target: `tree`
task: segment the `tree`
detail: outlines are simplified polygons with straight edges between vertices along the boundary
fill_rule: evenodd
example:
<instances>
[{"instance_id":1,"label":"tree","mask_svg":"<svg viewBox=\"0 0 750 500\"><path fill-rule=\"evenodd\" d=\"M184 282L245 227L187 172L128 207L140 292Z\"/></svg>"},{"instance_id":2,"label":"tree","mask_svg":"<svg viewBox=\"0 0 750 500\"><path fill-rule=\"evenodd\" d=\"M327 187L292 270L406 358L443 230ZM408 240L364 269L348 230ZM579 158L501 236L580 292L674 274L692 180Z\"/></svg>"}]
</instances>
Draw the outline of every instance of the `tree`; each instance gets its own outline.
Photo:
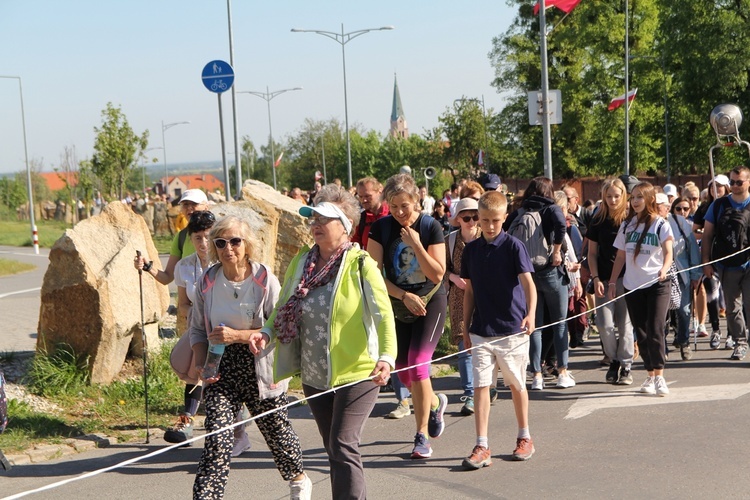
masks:
<instances>
[{"instance_id":1,"label":"tree","mask_svg":"<svg viewBox=\"0 0 750 500\"><path fill-rule=\"evenodd\" d=\"M94 129L96 136L92 161L92 170L103 182L105 191L112 195L117 189L117 194L121 199L128 174L136 165L137 160L148 145L148 129L139 136L133 131L120 107L114 107L110 101L102 112L102 126Z\"/></svg>"}]
</instances>

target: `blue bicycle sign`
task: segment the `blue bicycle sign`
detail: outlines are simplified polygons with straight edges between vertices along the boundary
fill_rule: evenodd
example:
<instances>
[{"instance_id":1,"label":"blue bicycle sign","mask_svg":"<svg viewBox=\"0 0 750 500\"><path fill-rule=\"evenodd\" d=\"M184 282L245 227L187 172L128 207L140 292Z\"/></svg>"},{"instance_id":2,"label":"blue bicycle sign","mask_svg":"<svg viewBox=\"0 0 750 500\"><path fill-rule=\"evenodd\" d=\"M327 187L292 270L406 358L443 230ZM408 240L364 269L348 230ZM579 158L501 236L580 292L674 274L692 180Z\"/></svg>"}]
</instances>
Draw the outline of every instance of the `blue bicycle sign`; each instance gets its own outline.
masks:
<instances>
[{"instance_id":1,"label":"blue bicycle sign","mask_svg":"<svg viewBox=\"0 0 750 500\"><path fill-rule=\"evenodd\" d=\"M219 60L210 61L203 69L202 74L202 81L205 87L210 91L216 93L222 93L229 89L233 85L234 77L233 68L227 62Z\"/></svg>"}]
</instances>

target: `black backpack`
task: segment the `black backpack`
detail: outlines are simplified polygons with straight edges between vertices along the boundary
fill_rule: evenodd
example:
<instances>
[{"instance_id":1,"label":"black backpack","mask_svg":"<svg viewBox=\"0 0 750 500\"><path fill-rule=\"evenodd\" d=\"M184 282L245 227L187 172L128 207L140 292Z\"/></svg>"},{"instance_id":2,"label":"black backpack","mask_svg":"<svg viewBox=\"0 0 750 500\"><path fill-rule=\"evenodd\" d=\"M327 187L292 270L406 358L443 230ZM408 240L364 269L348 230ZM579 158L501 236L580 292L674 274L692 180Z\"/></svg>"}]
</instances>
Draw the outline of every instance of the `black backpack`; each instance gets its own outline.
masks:
<instances>
[{"instance_id":1,"label":"black backpack","mask_svg":"<svg viewBox=\"0 0 750 500\"><path fill-rule=\"evenodd\" d=\"M724 197L714 203L713 213L715 222L715 231L711 256L712 260L723 258L743 250L750 250L750 236L747 232L750 228L750 205L738 210L732 206L728 197ZM722 261L723 265L727 267L739 267L750 261L750 254L746 251ZM720 216L718 212L723 209Z\"/></svg>"}]
</instances>

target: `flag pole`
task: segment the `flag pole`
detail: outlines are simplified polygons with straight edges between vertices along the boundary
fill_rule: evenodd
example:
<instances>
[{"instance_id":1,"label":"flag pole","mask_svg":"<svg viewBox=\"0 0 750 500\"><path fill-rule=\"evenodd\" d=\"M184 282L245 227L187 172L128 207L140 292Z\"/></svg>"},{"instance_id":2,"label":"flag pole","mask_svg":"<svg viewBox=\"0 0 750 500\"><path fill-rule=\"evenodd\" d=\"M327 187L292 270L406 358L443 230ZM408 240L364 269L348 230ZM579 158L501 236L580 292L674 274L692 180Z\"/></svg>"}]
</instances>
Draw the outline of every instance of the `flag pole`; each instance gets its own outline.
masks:
<instances>
[{"instance_id":1,"label":"flag pole","mask_svg":"<svg viewBox=\"0 0 750 500\"><path fill-rule=\"evenodd\" d=\"M625 112L624 150L624 173L626 176L630 175L630 145L629 122L630 118L629 113L630 106L629 93L629 19L629 7L628 9L629 0L625 0L625 97L626 101Z\"/></svg>"}]
</instances>

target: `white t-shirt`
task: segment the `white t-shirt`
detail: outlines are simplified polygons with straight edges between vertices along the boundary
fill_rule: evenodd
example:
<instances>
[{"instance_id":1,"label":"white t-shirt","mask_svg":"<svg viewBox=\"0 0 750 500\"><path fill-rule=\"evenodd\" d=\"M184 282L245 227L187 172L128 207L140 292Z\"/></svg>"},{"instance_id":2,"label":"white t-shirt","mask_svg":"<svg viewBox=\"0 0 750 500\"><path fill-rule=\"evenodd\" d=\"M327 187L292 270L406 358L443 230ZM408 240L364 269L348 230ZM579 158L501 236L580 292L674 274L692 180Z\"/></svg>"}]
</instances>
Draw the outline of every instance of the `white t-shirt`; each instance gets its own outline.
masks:
<instances>
[{"instance_id":1,"label":"white t-shirt","mask_svg":"<svg viewBox=\"0 0 750 500\"><path fill-rule=\"evenodd\" d=\"M434 210L434 207L436 200L432 197L428 195L422 201L422 213L424 213L431 216Z\"/></svg>"},{"instance_id":2,"label":"white t-shirt","mask_svg":"<svg viewBox=\"0 0 750 500\"><path fill-rule=\"evenodd\" d=\"M646 236L642 242L639 254L634 258L636 245L644 229L645 223L636 224L635 218L629 223L623 222L614 241L614 248L626 251L626 267L623 282L625 288L631 290L657 278L659 272L664 262L664 254L661 244L666 241L674 239L671 227L663 218L657 217L648 229Z\"/></svg>"},{"instance_id":3,"label":"white t-shirt","mask_svg":"<svg viewBox=\"0 0 750 500\"><path fill-rule=\"evenodd\" d=\"M197 253L193 253L179 261L175 268L174 276L175 286L186 288L186 293L188 298L191 302L195 302L196 296L196 289L204 271Z\"/></svg>"}]
</instances>

